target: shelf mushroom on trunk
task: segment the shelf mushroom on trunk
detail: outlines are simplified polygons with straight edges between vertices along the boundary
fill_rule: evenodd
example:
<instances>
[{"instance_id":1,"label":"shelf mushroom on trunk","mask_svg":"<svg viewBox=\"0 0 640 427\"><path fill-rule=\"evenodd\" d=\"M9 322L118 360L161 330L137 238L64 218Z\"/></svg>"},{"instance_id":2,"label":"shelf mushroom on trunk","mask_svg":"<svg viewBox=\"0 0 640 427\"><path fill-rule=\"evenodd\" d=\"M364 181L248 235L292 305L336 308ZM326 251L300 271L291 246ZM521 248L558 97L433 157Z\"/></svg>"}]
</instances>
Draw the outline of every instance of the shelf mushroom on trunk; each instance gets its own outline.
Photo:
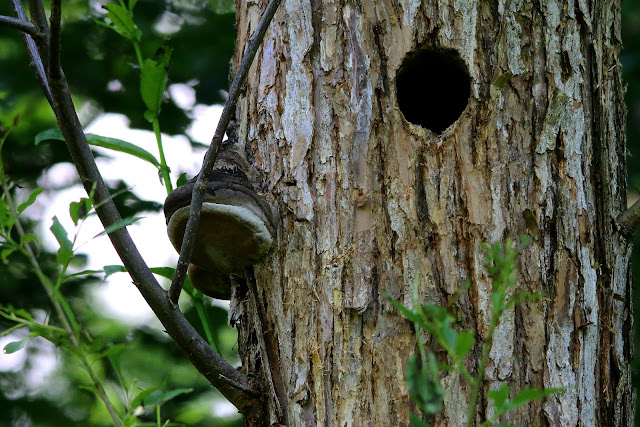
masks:
<instances>
[{"instance_id":1,"label":"shelf mushroom on trunk","mask_svg":"<svg viewBox=\"0 0 640 427\"><path fill-rule=\"evenodd\" d=\"M231 286L230 275L243 273L245 268L259 261L270 248L275 238L275 215L267 201L256 192L246 176L251 167L245 159L231 148L232 144L223 146L210 176L206 189L188 275L194 287L206 295L217 299L231 299ZM197 178L193 178L184 185L179 187L169 194L165 201L164 212L170 240L176 250L180 251L190 207L192 192Z\"/></svg>"}]
</instances>

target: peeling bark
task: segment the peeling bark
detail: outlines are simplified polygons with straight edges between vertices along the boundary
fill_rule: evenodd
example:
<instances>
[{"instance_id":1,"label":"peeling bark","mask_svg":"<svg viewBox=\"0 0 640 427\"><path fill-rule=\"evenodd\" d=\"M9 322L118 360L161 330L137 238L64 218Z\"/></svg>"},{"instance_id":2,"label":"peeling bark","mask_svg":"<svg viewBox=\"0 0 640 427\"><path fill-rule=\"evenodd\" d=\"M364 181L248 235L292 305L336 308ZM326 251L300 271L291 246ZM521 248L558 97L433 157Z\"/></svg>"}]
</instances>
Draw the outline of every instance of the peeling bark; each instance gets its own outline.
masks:
<instances>
[{"instance_id":1,"label":"peeling bark","mask_svg":"<svg viewBox=\"0 0 640 427\"><path fill-rule=\"evenodd\" d=\"M494 338L476 420L479 425L492 411L485 392L507 381L514 393L525 387L567 387L567 391L504 415L500 422L530 425L633 425L634 398L628 363L632 356L630 246L615 227L615 218L626 207L625 112L620 67L620 1L414 1L367 0L362 2L285 0L266 36L237 109L238 133L263 177L264 191L276 197L281 216L277 247L255 271L257 299L237 301L232 317L239 322L244 368L257 375L269 368L272 380L269 422L296 426L408 426L410 413L416 413L404 381L404 368L417 343L411 325L389 305L386 295L410 306L414 279L417 275L422 301L444 304L466 278L472 280L470 289L458 302L460 328L476 328L478 341L485 338L491 314L490 287L481 243L531 235L534 239L519 259L519 289L545 293L544 299L518 306L503 317ZM406 121L398 106L394 79L406 53L422 45L457 50L471 75L471 97L460 119L439 135ZM446 390L445 409L434 425L463 425L471 391L463 379L449 374L441 378ZM238 2L238 61L266 2ZM473 372L480 357L479 345L467 359ZM424 103L442 103L443 99L422 99Z\"/></svg>"}]
</instances>

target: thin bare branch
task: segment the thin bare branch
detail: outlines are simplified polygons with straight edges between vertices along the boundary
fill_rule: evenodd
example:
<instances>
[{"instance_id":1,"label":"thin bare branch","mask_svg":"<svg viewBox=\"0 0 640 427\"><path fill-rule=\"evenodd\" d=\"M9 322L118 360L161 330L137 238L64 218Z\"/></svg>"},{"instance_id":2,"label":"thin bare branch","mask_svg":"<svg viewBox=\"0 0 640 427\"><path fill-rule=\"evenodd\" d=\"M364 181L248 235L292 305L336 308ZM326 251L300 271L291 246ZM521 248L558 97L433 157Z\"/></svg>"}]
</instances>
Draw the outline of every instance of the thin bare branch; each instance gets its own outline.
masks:
<instances>
[{"instance_id":1,"label":"thin bare branch","mask_svg":"<svg viewBox=\"0 0 640 427\"><path fill-rule=\"evenodd\" d=\"M30 58L30 65L34 70L39 84L45 95L49 103L53 108L53 99L46 75L44 66L36 44L30 34L23 32L21 32L22 38ZM20 0L12 0L15 13L20 20L27 21L27 17Z\"/></svg>"},{"instance_id":2,"label":"thin bare branch","mask_svg":"<svg viewBox=\"0 0 640 427\"><path fill-rule=\"evenodd\" d=\"M259 393L251 384L248 377L231 366L217 353L208 344L195 330L176 306L170 302L165 291L160 286L137 249L126 228L120 228L108 234L111 241L133 281L168 333L202 375L243 413L252 415L261 414L262 406ZM97 214L105 228L120 221L121 217L98 170L76 113L64 74L60 68L59 72L54 72L49 80L52 107L85 190L90 193L95 186L94 196ZM35 46L27 51L33 62L41 60ZM15 7L23 12L20 0L13 0ZM52 27L56 26L55 17L52 21ZM52 16L60 12L53 10ZM51 62L55 66L53 56ZM58 0L53 3L60 4Z\"/></svg>"},{"instance_id":3,"label":"thin bare branch","mask_svg":"<svg viewBox=\"0 0 640 427\"><path fill-rule=\"evenodd\" d=\"M17 29L30 35L35 38L42 36L39 32L37 27L29 21L7 16L0 15L0 25L6 26Z\"/></svg>"},{"instance_id":4,"label":"thin bare branch","mask_svg":"<svg viewBox=\"0 0 640 427\"><path fill-rule=\"evenodd\" d=\"M40 53L41 58L45 68L48 67L49 59L49 40L50 36L48 24L42 0L29 0L29 8L32 22L36 25L38 29L43 36L35 39L36 44Z\"/></svg>"},{"instance_id":5,"label":"thin bare branch","mask_svg":"<svg viewBox=\"0 0 640 427\"><path fill-rule=\"evenodd\" d=\"M49 48L49 58L48 75L50 80L59 79L62 72L60 61L60 49L61 27L61 0L52 0L51 7L50 27Z\"/></svg>"},{"instance_id":6,"label":"thin bare branch","mask_svg":"<svg viewBox=\"0 0 640 427\"><path fill-rule=\"evenodd\" d=\"M209 148L204 158L202 166L193 190L189 214L182 243L178 262L169 292L170 301L177 304L183 285L195 242L195 233L198 227L204 194L210 174L222 142L222 138L233 115L234 108L252 63L272 19L282 0L270 0L246 51L230 88L228 97Z\"/></svg>"},{"instance_id":7,"label":"thin bare branch","mask_svg":"<svg viewBox=\"0 0 640 427\"><path fill-rule=\"evenodd\" d=\"M640 200L637 200L631 207L624 211L618 216L616 221L621 231L625 236L630 237L632 236L640 225Z\"/></svg>"}]
</instances>

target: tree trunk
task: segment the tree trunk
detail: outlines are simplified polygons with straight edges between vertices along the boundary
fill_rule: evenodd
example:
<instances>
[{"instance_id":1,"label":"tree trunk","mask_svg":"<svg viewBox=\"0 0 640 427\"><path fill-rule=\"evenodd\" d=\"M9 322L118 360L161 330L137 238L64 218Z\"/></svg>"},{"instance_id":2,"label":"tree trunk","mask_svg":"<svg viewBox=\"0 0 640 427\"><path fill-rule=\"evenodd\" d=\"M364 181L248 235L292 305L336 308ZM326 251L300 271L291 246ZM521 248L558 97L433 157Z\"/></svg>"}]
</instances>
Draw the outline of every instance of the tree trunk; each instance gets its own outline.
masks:
<instances>
[{"instance_id":1,"label":"tree trunk","mask_svg":"<svg viewBox=\"0 0 640 427\"><path fill-rule=\"evenodd\" d=\"M245 369L263 378L272 422L293 426L408 426L410 413L417 413L403 377L408 359L417 350L414 327L390 305L387 296L411 307L415 278L421 303L445 304L467 278L472 284L456 304L459 328L475 328L477 343L485 339L491 314L491 284L486 270L482 243L534 237L519 258L518 290L544 293L543 299L517 306L504 315L494 337L475 422L479 424L493 413L486 393L506 381L514 393L526 387L566 387L566 391L508 413L499 421L529 425L633 425L634 398L629 363L632 356L630 245L617 231L614 219L626 207L625 112L620 67L620 1L509 1L407 0L323 1L285 0L277 13L249 75L247 89L237 108L237 132L262 176L264 192L273 195L281 215L277 244L264 262L256 267L245 299L237 293L231 316L241 330L239 347ZM464 426L471 389L461 376L442 374L446 405L432 425ZM238 46L236 65L267 3L237 1ZM478 343L465 362L473 373L481 357Z\"/></svg>"}]
</instances>

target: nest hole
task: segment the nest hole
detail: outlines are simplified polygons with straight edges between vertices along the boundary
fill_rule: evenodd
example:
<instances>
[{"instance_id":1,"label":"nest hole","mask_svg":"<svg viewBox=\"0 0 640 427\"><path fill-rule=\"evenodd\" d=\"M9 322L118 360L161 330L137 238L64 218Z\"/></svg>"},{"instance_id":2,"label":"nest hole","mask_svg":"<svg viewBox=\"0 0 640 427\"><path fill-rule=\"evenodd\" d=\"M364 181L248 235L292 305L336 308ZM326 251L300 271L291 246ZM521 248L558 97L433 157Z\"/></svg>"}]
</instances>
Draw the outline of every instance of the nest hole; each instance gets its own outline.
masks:
<instances>
[{"instance_id":1,"label":"nest hole","mask_svg":"<svg viewBox=\"0 0 640 427\"><path fill-rule=\"evenodd\" d=\"M456 50L450 49L438 49L431 47L423 47L408 53L405 57L397 74L396 83L397 98L400 110L408 121L437 133L441 133L457 120L467 106L470 95L470 78L466 65Z\"/></svg>"}]
</instances>

